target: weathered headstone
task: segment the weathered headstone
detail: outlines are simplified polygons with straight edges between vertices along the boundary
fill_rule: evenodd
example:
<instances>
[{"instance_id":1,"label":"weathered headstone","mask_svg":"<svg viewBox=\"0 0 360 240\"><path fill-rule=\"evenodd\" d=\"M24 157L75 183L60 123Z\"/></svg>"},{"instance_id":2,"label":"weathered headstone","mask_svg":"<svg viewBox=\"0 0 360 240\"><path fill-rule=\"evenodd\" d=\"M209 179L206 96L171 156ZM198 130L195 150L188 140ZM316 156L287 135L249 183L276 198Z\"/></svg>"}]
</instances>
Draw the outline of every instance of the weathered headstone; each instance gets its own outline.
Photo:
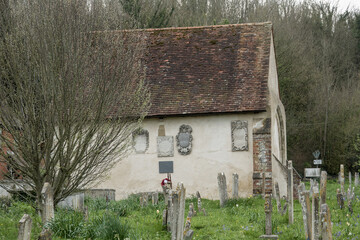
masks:
<instances>
[{"instance_id":1,"label":"weathered headstone","mask_svg":"<svg viewBox=\"0 0 360 240\"><path fill-rule=\"evenodd\" d=\"M345 181L344 170L344 166L342 163L340 166L340 182L341 188L341 192L344 196L345 190L345 186L344 188Z\"/></svg>"},{"instance_id":2,"label":"weathered headstone","mask_svg":"<svg viewBox=\"0 0 360 240\"><path fill-rule=\"evenodd\" d=\"M88 222L89 218L89 215L88 208L89 207L85 206L83 211L84 221L87 222Z\"/></svg>"},{"instance_id":3,"label":"weathered headstone","mask_svg":"<svg viewBox=\"0 0 360 240\"><path fill-rule=\"evenodd\" d=\"M352 183L352 174L353 173L349 172L349 184L351 187Z\"/></svg>"},{"instance_id":4,"label":"weathered headstone","mask_svg":"<svg viewBox=\"0 0 360 240\"><path fill-rule=\"evenodd\" d=\"M285 201L285 203L282 210L281 209L281 214L282 216L286 214L288 208L289 202L288 204L288 200L284 195L283 198Z\"/></svg>"},{"instance_id":5,"label":"weathered headstone","mask_svg":"<svg viewBox=\"0 0 360 240\"><path fill-rule=\"evenodd\" d=\"M191 221L193 214L194 208L193 210L193 205L194 204L190 203L189 208L189 210L185 225L184 236L184 240L191 240L193 236L193 231L189 228L191 228Z\"/></svg>"},{"instance_id":6,"label":"weathered headstone","mask_svg":"<svg viewBox=\"0 0 360 240\"><path fill-rule=\"evenodd\" d=\"M302 192L301 192L299 197L301 205L302 211L303 220L304 224L305 235L305 239L310 239L312 235L312 227L311 222L312 224L310 204L309 191L304 191Z\"/></svg>"},{"instance_id":7,"label":"weathered headstone","mask_svg":"<svg viewBox=\"0 0 360 240\"><path fill-rule=\"evenodd\" d=\"M355 172L355 179L354 184L356 188L359 184L359 172Z\"/></svg>"},{"instance_id":8,"label":"weathered headstone","mask_svg":"<svg viewBox=\"0 0 360 240\"><path fill-rule=\"evenodd\" d=\"M298 185L298 192L299 200L298 198L299 202L300 203L301 203L300 200L300 193L306 190L305 185L303 182L299 182L301 183Z\"/></svg>"},{"instance_id":9,"label":"weathered headstone","mask_svg":"<svg viewBox=\"0 0 360 240\"><path fill-rule=\"evenodd\" d=\"M198 202L198 212L200 213L202 210L201 196L198 190L196 193L196 195L198 200L197 204Z\"/></svg>"},{"instance_id":10,"label":"weathered headstone","mask_svg":"<svg viewBox=\"0 0 360 240\"><path fill-rule=\"evenodd\" d=\"M224 207L227 201L228 197L227 191L226 178L225 174L222 172L223 173L218 173L218 178L217 176L218 182L219 193L220 201L220 207Z\"/></svg>"},{"instance_id":11,"label":"weathered headstone","mask_svg":"<svg viewBox=\"0 0 360 240\"><path fill-rule=\"evenodd\" d=\"M31 217L27 214L24 214L22 218L20 219L19 224L18 240L30 240L31 234L32 225L32 221Z\"/></svg>"},{"instance_id":12,"label":"weathered headstone","mask_svg":"<svg viewBox=\"0 0 360 240\"><path fill-rule=\"evenodd\" d=\"M266 194L265 197L265 202L264 206L265 214L265 235L260 236L260 238L269 239L277 239L278 236L276 235L272 235L272 207L271 196L270 194Z\"/></svg>"},{"instance_id":13,"label":"weathered headstone","mask_svg":"<svg viewBox=\"0 0 360 240\"><path fill-rule=\"evenodd\" d=\"M314 180L312 179L310 179L310 186L309 193L310 199L312 196L313 190Z\"/></svg>"},{"instance_id":14,"label":"weathered headstone","mask_svg":"<svg viewBox=\"0 0 360 240\"><path fill-rule=\"evenodd\" d=\"M321 173L320 188L320 197L321 201L320 205L325 204L326 202L326 195L327 179L327 173L326 171L322 171Z\"/></svg>"},{"instance_id":15,"label":"weathered headstone","mask_svg":"<svg viewBox=\"0 0 360 240\"><path fill-rule=\"evenodd\" d=\"M341 210L342 209L344 208L344 199L343 195L340 190L341 189L337 189L337 202Z\"/></svg>"},{"instance_id":16,"label":"weathered headstone","mask_svg":"<svg viewBox=\"0 0 360 240\"><path fill-rule=\"evenodd\" d=\"M349 195L347 200L349 201L347 203L349 211L352 215L353 214L353 210L352 203L355 195L354 190L355 189L353 186L352 191L350 187L349 186L348 193L349 191L348 195Z\"/></svg>"},{"instance_id":17,"label":"weathered headstone","mask_svg":"<svg viewBox=\"0 0 360 240\"><path fill-rule=\"evenodd\" d=\"M278 212L281 212L281 207L280 194L278 182L275 182L275 197L277 205L277 208Z\"/></svg>"},{"instance_id":18,"label":"weathered headstone","mask_svg":"<svg viewBox=\"0 0 360 240\"><path fill-rule=\"evenodd\" d=\"M57 206L59 207L66 208L70 208L74 210L76 210L83 211L84 207L85 195L83 192L77 192L79 193L75 193L67 197L63 200L58 203Z\"/></svg>"},{"instance_id":19,"label":"weathered headstone","mask_svg":"<svg viewBox=\"0 0 360 240\"><path fill-rule=\"evenodd\" d=\"M288 197L288 201L289 207L288 205L289 213L289 224L293 224L294 220L294 215L293 211L294 207L293 202L293 170L292 161L288 161L288 181L287 185Z\"/></svg>"},{"instance_id":20,"label":"weathered headstone","mask_svg":"<svg viewBox=\"0 0 360 240\"><path fill-rule=\"evenodd\" d=\"M179 210L177 223L177 236L176 240L182 240L184 236L184 224L185 206L186 190L184 187L182 183L179 183L177 187L177 191L179 196Z\"/></svg>"},{"instance_id":21,"label":"weathered headstone","mask_svg":"<svg viewBox=\"0 0 360 240\"><path fill-rule=\"evenodd\" d=\"M152 192L152 205L155 206L153 205L158 205L158 192L154 192L153 194Z\"/></svg>"},{"instance_id":22,"label":"weathered headstone","mask_svg":"<svg viewBox=\"0 0 360 240\"><path fill-rule=\"evenodd\" d=\"M237 173L233 173L233 182L232 195L234 196L231 196L235 199L237 199L239 197L238 194L238 180L239 178Z\"/></svg>"},{"instance_id":23,"label":"weathered headstone","mask_svg":"<svg viewBox=\"0 0 360 240\"><path fill-rule=\"evenodd\" d=\"M332 231L331 218L330 211L327 205L328 204L322 204L321 207L321 216L322 226L322 230L321 232L322 240L332 240Z\"/></svg>"},{"instance_id":24,"label":"weathered headstone","mask_svg":"<svg viewBox=\"0 0 360 240\"><path fill-rule=\"evenodd\" d=\"M46 182L45 181L41 194L42 194L43 208L42 220L43 224L45 224L49 221L54 218L54 208L53 195L53 191L51 186L50 183Z\"/></svg>"},{"instance_id":25,"label":"weathered headstone","mask_svg":"<svg viewBox=\"0 0 360 240\"><path fill-rule=\"evenodd\" d=\"M316 190L318 189L314 189L312 200L312 236L311 240L319 240L321 232L320 227L320 205L319 192Z\"/></svg>"}]
</instances>

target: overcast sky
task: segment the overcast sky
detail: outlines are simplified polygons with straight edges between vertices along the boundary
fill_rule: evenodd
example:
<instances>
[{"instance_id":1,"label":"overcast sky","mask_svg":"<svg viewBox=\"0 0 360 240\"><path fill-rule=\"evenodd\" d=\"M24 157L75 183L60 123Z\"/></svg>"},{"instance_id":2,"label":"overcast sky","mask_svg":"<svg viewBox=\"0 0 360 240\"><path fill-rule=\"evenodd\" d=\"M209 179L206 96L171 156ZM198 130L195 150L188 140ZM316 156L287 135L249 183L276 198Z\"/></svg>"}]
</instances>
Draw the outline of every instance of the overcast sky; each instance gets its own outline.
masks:
<instances>
[{"instance_id":1,"label":"overcast sky","mask_svg":"<svg viewBox=\"0 0 360 240\"><path fill-rule=\"evenodd\" d=\"M350 8L348 9L353 9L353 8L358 10L359 12L360 10L360 0L324 0L322 1L329 2L330 2L334 4L338 3L339 11L342 12L348 7Z\"/></svg>"}]
</instances>

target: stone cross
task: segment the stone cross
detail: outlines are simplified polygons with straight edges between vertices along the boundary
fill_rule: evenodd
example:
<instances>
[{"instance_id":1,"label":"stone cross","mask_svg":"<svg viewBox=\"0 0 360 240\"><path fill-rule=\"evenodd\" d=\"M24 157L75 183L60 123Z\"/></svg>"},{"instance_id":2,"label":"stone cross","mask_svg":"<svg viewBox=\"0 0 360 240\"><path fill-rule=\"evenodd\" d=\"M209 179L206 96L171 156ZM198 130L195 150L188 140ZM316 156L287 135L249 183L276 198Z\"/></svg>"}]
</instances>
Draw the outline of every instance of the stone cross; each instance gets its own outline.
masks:
<instances>
[{"instance_id":1,"label":"stone cross","mask_svg":"<svg viewBox=\"0 0 360 240\"><path fill-rule=\"evenodd\" d=\"M311 240L319 240L321 232L320 231L320 204L319 193L317 189L314 189L312 200L312 236Z\"/></svg>"},{"instance_id":2,"label":"stone cross","mask_svg":"<svg viewBox=\"0 0 360 240\"><path fill-rule=\"evenodd\" d=\"M265 202L264 206L265 214L265 235L260 236L260 238L271 239L276 239L279 237L276 235L272 235L272 207L271 196L270 194L266 194L265 197Z\"/></svg>"},{"instance_id":3,"label":"stone cross","mask_svg":"<svg viewBox=\"0 0 360 240\"><path fill-rule=\"evenodd\" d=\"M236 199L239 197L238 194L238 181L239 177L237 173L233 173L233 181L232 196L235 200Z\"/></svg>"},{"instance_id":4,"label":"stone cross","mask_svg":"<svg viewBox=\"0 0 360 240\"><path fill-rule=\"evenodd\" d=\"M24 214L22 218L20 219L19 224L18 240L30 240L32 225L32 221L31 217L27 214Z\"/></svg>"},{"instance_id":5,"label":"stone cross","mask_svg":"<svg viewBox=\"0 0 360 240\"><path fill-rule=\"evenodd\" d=\"M342 209L344 208L344 199L343 195L340 190L341 189L337 189L337 202L341 210Z\"/></svg>"},{"instance_id":6,"label":"stone cross","mask_svg":"<svg viewBox=\"0 0 360 240\"><path fill-rule=\"evenodd\" d=\"M325 204L326 202L326 194L327 178L327 173L326 171L322 171L321 173L320 186L320 197L321 201L320 205Z\"/></svg>"},{"instance_id":7,"label":"stone cross","mask_svg":"<svg viewBox=\"0 0 360 240\"><path fill-rule=\"evenodd\" d=\"M43 209L42 220L43 224L45 224L54 218L54 208L53 195L53 191L51 186L50 183L46 182L45 182L41 192L43 204Z\"/></svg>"},{"instance_id":8,"label":"stone cross","mask_svg":"<svg viewBox=\"0 0 360 240\"><path fill-rule=\"evenodd\" d=\"M340 166L340 177L341 193L343 194L345 193L345 189L344 185L345 183L344 170L344 166L342 163Z\"/></svg>"},{"instance_id":9,"label":"stone cross","mask_svg":"<svg viewBox=\"0 0 360 240\"><path fill-rule=\"evenodd\" d=\"M227 201L228 197L227 191L226 178L225 174L222 172L223 173L218 173L218 178L217 176L218 182L219 193L220 201L220 207L224 207Z\"/></svg>"},{"instance_id":10,"label":"stone cross","mask_svg":"<svg viewBox=\"0 0 360 240\"><path fill-rule=\"evenodd\" d=\"M359 184L359 172L355 172L355 179L354 184L356 188Z\"/></svg>"},{"instance_id":11,"label":"stone cross","mask_svg":"<svg viewBox=\"0 0 360 240\"><path fill-rule=\"evenodd\" d=\"M322 204L321 207L321 213L322 231L321 229L322 240L332 240L332 229L331 220L330 211L327 205L328 204Z\"/></svg>"},{"instance_id":12,"label":"stone cross","mask_svg":"<svg viewBox=\"0 0 360 240\"><path fill-rule=\"evenodd\" d=\"M280 194L278 182L275 182L275 195L277 206L278 213L279 212L281 212L281 207Z\"/></svg>"},{"instance_id":13,"label":"stone cross","mask_svg":"<svg viewBox=\"0 0 360 240\"><path fill-rule=\"evenodd\" d=\"M303 218L305 233L305 239L310 239L312 235L312 224L310 204L309 191L303 191L302 193L301 191L299 198L302 210L302 214Z\"/></svg>"},{"instance_id":14,"label":"stone cross","mask_svg":"<svg viewBox=\"0 0 360 240\"><path fill-rule=\"evenodd\" d=\"M288 161L288 181L287 185L288 195L288 201L289 207L288 205L289 219L289 224L293 224L294 220L294 215L293 211L294 207L293 200L293 170L292 161Z\"/></svg>"}]
</instances>

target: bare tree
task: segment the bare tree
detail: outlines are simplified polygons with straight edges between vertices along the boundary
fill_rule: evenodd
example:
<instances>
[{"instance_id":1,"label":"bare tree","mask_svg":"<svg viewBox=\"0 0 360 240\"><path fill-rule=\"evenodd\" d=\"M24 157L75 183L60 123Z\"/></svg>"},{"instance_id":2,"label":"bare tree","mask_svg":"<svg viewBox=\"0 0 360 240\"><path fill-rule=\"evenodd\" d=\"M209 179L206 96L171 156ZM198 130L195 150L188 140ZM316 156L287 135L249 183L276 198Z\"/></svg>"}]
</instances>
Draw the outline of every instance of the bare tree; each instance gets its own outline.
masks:
<instances>
[{"instance_id":1,"label":"bare tree","mask_svg":"<svg viewBox=\"0 0 360 240\"><path fill-rule=\"evenodd\" d=\"M128 153L132 132L137 129L149 106L149 95L144 82L144 71L141 61L143 49L140 33L121 31L92 31L109 29L109 17L106 4L88 5L82 0L34 0L21 2L9 0L11 23L0 44L0 77L3 81L0 87L0 122L3 132L1 141L14 154L10 157L2 152L3 159L9 167L20 174L23 183L32 188L28 193L35 196L41 212L41 191L45 182L49 182L53 186L55 204L74 191L91 185L100 181L111 168ZM6 21L1 22L6 25Z\"/></svg>"}]
</instances>

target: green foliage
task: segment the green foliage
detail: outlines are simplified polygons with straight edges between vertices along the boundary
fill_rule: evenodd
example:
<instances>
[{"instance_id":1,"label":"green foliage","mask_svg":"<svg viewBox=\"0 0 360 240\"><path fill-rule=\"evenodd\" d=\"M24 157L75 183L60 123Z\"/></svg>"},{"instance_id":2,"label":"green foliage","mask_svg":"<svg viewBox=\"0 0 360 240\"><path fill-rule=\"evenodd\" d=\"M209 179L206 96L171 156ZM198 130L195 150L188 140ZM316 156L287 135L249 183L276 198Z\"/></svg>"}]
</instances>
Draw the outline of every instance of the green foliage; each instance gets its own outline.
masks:
<instances>
[{"instance_id":1,"label":"green foliage","mask_svg":"<svg viewBox=\"0 0 360 240\"><path fill-rule=\"evenodd\" d=\"M85 226L84 218L82 213L77 211L69 210L58 209L56 213L56 217L50 222L49 221L48 227L50 228L54 235L67 239L75 238L84 234L83 230Z\"/></svg>"}]
</instances>

